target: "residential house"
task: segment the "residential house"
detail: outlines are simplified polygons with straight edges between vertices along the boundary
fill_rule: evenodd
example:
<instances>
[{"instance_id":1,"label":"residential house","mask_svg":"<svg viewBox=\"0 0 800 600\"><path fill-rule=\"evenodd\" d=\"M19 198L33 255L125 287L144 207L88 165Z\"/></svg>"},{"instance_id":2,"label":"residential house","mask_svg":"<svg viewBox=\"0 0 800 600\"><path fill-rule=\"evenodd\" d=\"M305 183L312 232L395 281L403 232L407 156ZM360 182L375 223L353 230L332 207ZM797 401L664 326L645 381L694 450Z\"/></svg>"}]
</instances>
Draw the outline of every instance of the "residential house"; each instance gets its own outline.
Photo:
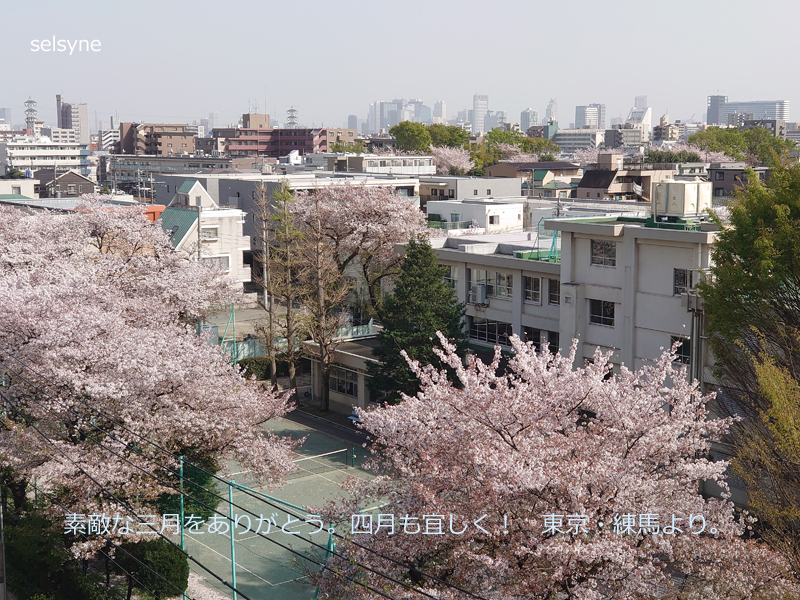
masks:
<instances>
[{"instance_id":1,"label":"residential house","mask_svg":"<svg viewBox=\"0 0 800 600\"><path fill-rule=\"evenodd\" d=\"M657 182L673 178L676 173L675 169L660 169L648 164L635 164L625 165L623 154L599 154L597 168L585 171L577 187L576 197L580 199L595 200L649 200L652 196L652 185Z\"/></svg>"},{"instance_id":2,"label":"residential house","mask_svg":"<svg viewBox=\"0 0 800 600\"><path fill-rule=\"evenodd\" d=\"M33 172L33 177L39 181L36 190L40 198L55 198L78 197L84 194L90 194L95 191L96 185L92 180L76 171L72 170L59 174L53 169L44 169Z\"/></svg>"},{"instance_id":3,"label":"residential house","mask_svg":"<svg viewBox=\"0 0 800 600\"><path fill-rule=\"evenodd\" d=\"M250 251L250 238L244 234L245 212L235 207L221 207L197 179L185 179L176 191L170 205L163 210L159 219L162 228L170 234L173 246L177 249L190 249L201 260L218 266L224 270L233 281L239 284L250 281L250 267L244 264L244 253Z\"/></svg>"}]
</instances>

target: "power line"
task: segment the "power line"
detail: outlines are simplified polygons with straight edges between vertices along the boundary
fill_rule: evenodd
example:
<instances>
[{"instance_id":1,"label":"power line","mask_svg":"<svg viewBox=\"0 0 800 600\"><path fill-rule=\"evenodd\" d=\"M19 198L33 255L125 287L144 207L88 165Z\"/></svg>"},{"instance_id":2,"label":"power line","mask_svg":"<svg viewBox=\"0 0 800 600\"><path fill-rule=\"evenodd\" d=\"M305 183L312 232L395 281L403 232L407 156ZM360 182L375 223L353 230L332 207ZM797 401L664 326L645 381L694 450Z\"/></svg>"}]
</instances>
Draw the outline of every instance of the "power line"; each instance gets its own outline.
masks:
<instances>
[{"instance_id":1,"label":"power line","mask_svg":"<svg viewBox=\"0 0 800 600\"><path fill-rule=\"evenodd\" d=\"M477 600L485 600L484 598L460 587L423 572L416 568L391 557L385 555L373 549L358 543L353 540L348 540L354 545L360 548L406 569L415 571L421 575L445 586L459 591ZM123 430L132 434L166 454L173 459L175 458L174 454L165 448L136 432L131 430L117 420L94 407L84 400L83 402L89 409L94 411L101 416L120 426ZM292 513L284 507L277 505L246 489L237 488L247 495L261 502L285 512L289 515L300 518L300 516ZM229 485L230 483L216 474L204 468L189 461L184 461L184 463L206 474L224 484ZM29 366L26 362L10 353L6 348L0 345L0 350L2 350L10 357L41 377L44 377ZM418 593L432 597L424 592L412 588L401 582L397 582L387 575L378 572L364 565L359 565L383 577L396 582ZM169 471L174 475L179 475L174 470L150 458L145 457L141 452L134 448L134 451L156 465ZM228 502L225 498L191 480L185 480L193 485L207 492L225 502ZM346 560L350 560L345 557L320 545L308 539L309 543ZM12 372L28 383L41 391L41 387L34 383L17 372L12 370ZM113 433L104 430L92 422L91 425L115 439ZM196 499L195 500L200 504L218 514L226 516ZM231 504L255 516L255 513L236 504ZM343 540L347 540L344 536L333 531L333 536ZM132 465L157 479L161 483L163 482L154 475L149 473L136 465ZM86 422L89 423L88 419L81 415L77 415ZM172 485L167 484L171 488L177 491L180 491ZM27 396L32 396L28 392Z\"/></svg>"}]
</instances>

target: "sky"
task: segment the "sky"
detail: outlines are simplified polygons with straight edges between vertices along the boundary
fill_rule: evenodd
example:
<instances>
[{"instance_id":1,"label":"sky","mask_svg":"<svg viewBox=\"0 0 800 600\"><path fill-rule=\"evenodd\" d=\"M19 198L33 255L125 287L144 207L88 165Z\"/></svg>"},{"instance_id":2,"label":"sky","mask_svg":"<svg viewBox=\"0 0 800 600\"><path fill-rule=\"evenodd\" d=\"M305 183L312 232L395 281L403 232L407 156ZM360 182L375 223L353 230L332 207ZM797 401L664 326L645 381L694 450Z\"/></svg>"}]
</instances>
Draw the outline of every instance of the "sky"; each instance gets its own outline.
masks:
<instances>
[{"instance_id":1,"label":"sky","mask_svg":"<svg viewBox=\"0 0 800 600\"><path fill-rule=\"evenodd\" d=\"M318 1L162 0L82 2L4 0L0 13L0 52L4 66L0 81L0 108L11 108L13 124L24 122L24 100L37 100L40 120L56 125L55 95L60 93L67 102L88 102L91 126L116 114L122 121L193 122L216 110L223 124L235 122L243 112L266 112L283 123L288 107L297 108L300 125L344 127L351 113L365 119L371 101L420 98L429 106L443 99L450 119L461 109L471 108L474 93L489 95L489 110L506 110L509 121L518 122L520 111L530 106L543 117L549 98L557 98L562 128L574 120L575 104L605 103L607 127L612 116L626 117L636 95L647 95L655 123L668 109L670 119L705 121L706 96L721 93L732 101L789 99L791 120L800 120L800 79L792 74L798 52L789 26L800 18L800 3L795 0L672 0L658 3L648 0L493 0ZM101 51L32 52L32 40L99 40Z\"/></svg>"}]
</instances>

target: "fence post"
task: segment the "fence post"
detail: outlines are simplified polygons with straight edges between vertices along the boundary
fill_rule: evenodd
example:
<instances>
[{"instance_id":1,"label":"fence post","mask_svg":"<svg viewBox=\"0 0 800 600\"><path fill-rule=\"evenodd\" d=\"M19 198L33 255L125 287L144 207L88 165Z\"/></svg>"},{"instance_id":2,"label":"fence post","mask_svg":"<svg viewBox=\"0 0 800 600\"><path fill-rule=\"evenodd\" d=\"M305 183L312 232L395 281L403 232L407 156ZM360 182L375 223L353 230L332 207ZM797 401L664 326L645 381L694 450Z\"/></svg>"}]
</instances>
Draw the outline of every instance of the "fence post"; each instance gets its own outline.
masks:
<instances>
[{"instance_id":1,"label":"fence post","mask_svg":"<svg viewBox=\"0 0 800 600\"><path fill-rule=\"evenodd\" d=\"M231 553L232 571L233 600L237 600L236 583L236 568L235 559L234 536L233 504L232 501L232 492L235 481L231 480L229 483L229 509Z\"/></svg>"},{"instance_id":2,"label":"fence post","mask_svg":"<svg viewBox=\"0 0 800 600\"><path fill-rule=\"evenodd\" d=\"M185 552L184 520L184 475L183 471L184 463L184 457L182 454L179 458L180 497L180 536L181 550ZM183 591L183 600L186 600L186 590Z\"/></svg>"}]
</instances>

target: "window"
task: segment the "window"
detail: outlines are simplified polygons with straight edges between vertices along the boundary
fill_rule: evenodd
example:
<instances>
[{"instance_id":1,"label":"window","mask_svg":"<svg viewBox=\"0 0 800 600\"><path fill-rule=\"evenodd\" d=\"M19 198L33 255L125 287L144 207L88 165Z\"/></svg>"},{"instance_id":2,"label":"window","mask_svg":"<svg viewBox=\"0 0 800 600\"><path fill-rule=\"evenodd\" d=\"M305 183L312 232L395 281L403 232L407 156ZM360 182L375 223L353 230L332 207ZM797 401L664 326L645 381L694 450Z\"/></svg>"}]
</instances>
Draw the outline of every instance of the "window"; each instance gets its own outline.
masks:
<instances>
[{"instance_id":1,"label":"window","mask_svg":"<svg viewBox=\"0 0 800 600\"><path fill-rule=\"evenodd\" d=\"M195 199L195 205L197 206L201 206L201 196L196 196Z\"/></svg>"},{"instance_id":2,"label":"window","mask_svg":"<svg viewBox=\"0 0 800 600\"><path fill-rule=\"evenodd\" d=\"M450 198L454 198L454 190L450 189L452 190L448 190L448 197Z\"/></svg>"},{"instance_id":3,"label":"window","mask_svg":"<svg viewBox=\"0 0 800 600\"><path fill-rule=\"evenodd\" d=\"M592 299L590 302L590 323L600 325L614 327L614 317L615 307L614 302L597 300Z\"/></svg>"},{"instance_id":4,"label":"window","mask_svg":"<svg viewBox=\"0 0 800 600\"><path fill-rule=\"evenodd\" d=\"M73 184L68 184L67 189L68 194L75 194L76 192L76 186Z\"/></svg>"},{"instance_id":5,"label":"window","mask_svg":"<svg viewBox=\"0 0 800 600\"><path fill-rule=\"evenodd\" d=\"M560 305L560 280L550 279L548 287L549 297L549 305Z\"/></svg>"},{"instance_id":6,"label":"window","mask_svg":"<svg viewBox=\"0 0 800 600\"><path fill-rule=\"evenodd\" d=\"M490 295L501 298L511 298L513 294L513 275L496 272L494 293Z\"/></svg>"},{"instance_id":7,"label":"window","mask_svg":"<svg viewBox=\"0 0 800 600\"><path fill-rule=\"evenodd\" d=\"M616 242L597 240L591 240L591 264L593 265L615 267L616 265Z\"/></svg>"},{"instance_id":8,"label":"window","mask_svg":"<svg viewBox=\"0 0 800 600\"><path fill-rule=\"evenodd\" d=\"M559 332L553 331L547 331L548 345L548 349L550 353L555 354L560 350L559 341Z\"/></svg>"},{"instance_id":9,"label":"window","mask_svg":"<svg viewBox=\"0 0 800 600\"><path fill-rule=\"evenodd\" d=\"M491 215L493 216L489 216L489 224L491 225L495 225L499 224L499 216L495 215Z\"/></svg>"},{"instance_id":10,"label":"window","mask_svg":"<svg viewBox=\"0 0 800 600\"><path fill-rule=\"evenodd\" d=\"M21 186L12 186L12 194L19 195L21 195Z\"/></svg>"},{"instance_id":11,"label":"window","mask_svg":"<svg viewBox=\"0 0 800 600\"><path fill-rule=\"evenodd\" d=\"M541 330L531 327L523 326L523 331L526 342L532 342L533 346L538 353L541 349Z\"/></svg>"},{"instance_id":12,"label":"window","mask_svg":"<svg viewBox=\"0 0 800 600\"><path fill-rule=\"evenodd\" d=\"M450 266L445 268L449 269L448 270L444 278L445 282L452 288L456 290L458 278L458 266Z\"/></svg>"},{"instance_id":13,"label":"window","mask_svg":"<svg viewBox=\"0 0 800 600\"><path fill-rule=\"evenodd\" d=\"M597 198L600 198L601 197L601 193L598 192L596 195Z\"/></svg>"},{"instance_id":14,"label":"window","mask_svg":"<svg viewBox=\"0 0 800 600\"><path fill-rule=\"evenodd\" d=\"M358 398L358 377L357 373L337 368L332 368L330 376L329 390L340 393L354 398Z\"/></svg>"},{"instance_id":15,"label":"window","mask_svg":"<svg viewBox=\"0 0 800 600\"><path fill-rule=\"evenodd\" d=\"M677 342L680 342L675 353L677 354L676 362L687 365L690 363L691 351L690 341L688 338L677 336L671 336L670 341L670 347Z\"/></svg>"},{"instance_id":16,"label":"window","mask_svg":"<svg viewBox=\"0 0 800 600\"><path fill-rule=\"evenodd\" d=\"M491 195L491 189L487 188L486 192L487 196L490 195Z\"/></svg>"},{"instance_id":17,"label":"window","mask_svg":"<svg viewBox=\"0 0 800 600\"><path fill-rule=\"evenodd\" d=\"M525 301L537 304L541 304L541 282L540 278L523 276L524 296Z\"/></svg>"},{"instance_id":18,"label":"window","mask_svg":"<svg viewBox=\"0 0 800 600\"><path fill-rule=\"evenodd\" d=\"M725 196L725 189L723 188L718 187L714 189L714 195L719 197L724 196Z\"/></svg>"},{"instance_id":19,"label":"window","mask_svg":"<svg viewBox=\"0 0 800 600\"><path fill-rule=\"evenodd\" d=\"M714 176L715 181L724 181L725 177L725 175L723 171L716 171L715 174L715 178Z\"/></svg>"},{"instance_id":20,"label":"window","mask_svg":"<svg viewBox=\"0 0 800 600\"><path fill-rule=\"evenodd\" d=\"M474 340L494 344L505 345L509 345L509 338L512 334L512 324L481 318L472 317L471 321L469 338Z\"/></svg>"},{"instance_id":21,"label":"window","mask_svg":"<svg viewBox=\"0 0 800 600\"><path fill-rule=\"evenodd\" d=\"M438 189L435 188L431 190L431 195L434 196L438 196Z\"/></svg>"},{"instance_id":22,"label":"window","mask_svg":"<svg viewBox=\"0 0 800 600\"><path fill-rule=\"evenodd\" d=\"M207 264L221 268L223 270L230 270L230 256L215 256L213 257L203 257L202 260Z\"/></svg>"},{"instance_id":23,"label":"window","mask_svg":"<svg viewBox=\"0 0 800 600\"><path fill-rule=\"evenodd\" d=\"M206 240L219 239L219 227L201 227L201 239Z\"/></svg>"},{"instance_id":24,"label":"window","mask_svg":"<svg viewBox=\"0 0 800 600\"><path fill-rule=\"evenodd\" d=\"M476 189L474 189L474 193L473 195L477 196L478 194L478 190Z\"/></svg>"},{"instance_id":25,"label":"window","mask_svg":"<svg viewBox=\"0 0 800 600\"><path fill-rule=\"evenodd\" d=\"M693 289L693 271L686 269L679 269L673 269L673 295L681 295L688 292L689 290Z\"/></svg>"}]
</instances>

